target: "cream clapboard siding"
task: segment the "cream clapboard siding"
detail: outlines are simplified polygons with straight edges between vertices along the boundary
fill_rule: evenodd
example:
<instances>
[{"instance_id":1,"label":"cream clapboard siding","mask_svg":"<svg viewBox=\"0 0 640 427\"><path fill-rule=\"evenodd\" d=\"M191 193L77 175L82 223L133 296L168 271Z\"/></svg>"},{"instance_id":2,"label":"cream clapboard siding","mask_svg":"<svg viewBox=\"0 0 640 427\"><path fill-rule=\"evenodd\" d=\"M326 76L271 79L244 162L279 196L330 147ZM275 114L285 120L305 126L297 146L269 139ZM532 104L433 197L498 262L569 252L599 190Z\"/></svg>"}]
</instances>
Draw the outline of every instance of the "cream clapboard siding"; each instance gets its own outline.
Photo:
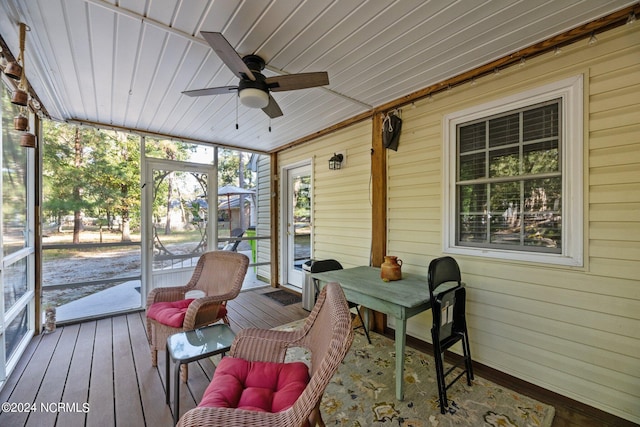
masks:
<instances>
[{"instance_id":1,"label":"cream clapboard siding","mask_svg":"<svg viewBox=\"0 0 640 427\"><path fill-rule=\"evenodd\" d=\"M640 26L626 26L598 35L599 42L591 47L584 41L563 48L560 55L547 54L527 61L523 67L514 67L439 94L403 109L403 128L398 152L388 152L388 252L403 259L405 270L425 274L430 259L442 255L442 121L445 114L580 74L585 75L585 267L576 268L503 261L477 257L457 256L468 288L468 317L473 358L479 362L635 422L640 420ZM409 333L429 342L430 313L425 313L409 321Z\"/></svg>"},{"instance_id":2,"label":"cream clapboard siding","mask_svg":"<svg viewBox=\"0 0 640 427\"><path fill-rule=\"evenodd\" d=\"M271 211L271 164L269 155L260 155L257 164L257 178L256 186L257 190L256 199L257 216L256 233L257 236L270 236L271 230ZM256 241L256 263L269 263L271 254L270 241L266 239ZM269 283L270 281L270 265L256 267L256 271L258 278Z\"/></svg>"},{"instance_id":3,"label":"cream clapboard siding","mask_svg":"<svg viewBox=\"0 0 640 427\"><path fill-rule=\"evenodd\" d=\"M345 130L338 131L330 135L279 153L278 161L280 168L306 160L311 160L313 168L312 213L313 226L312 259L336 258L346 267L369 264L371 237L370 172L371 168L371 121L367 120L356 124ZM328 160L336 152L346 153L343 169L330 171L328 167Z\"/></svg>"},{"instance_id":4,"label":"cream clapboard siding","mask_svg":"<svg viewBox=\"0 0 640 427\"><path fill-rule=\"evenodd\" d=\"M580 74L584 74L585 116L584 167L585 267L561 267L457 255L468 290L468 317L473 358L479 362L632 421L640 422L640 197L640 25L626 26L598 35L599 43L588 47L585 40L562 48L561 55L548 54L528 60L524 66L511 68L439 94L402 109L403 128L398 152L388 151L388 252L404 260L404 270L426 275L428 261L442 255L442 120L446 114ZM370 219L361 208L368 205L370 121L281 153L280 165L314 158L314 258L336 257L349 266L368 264L369 240L360 238L370 235ZM430 342L431 313L424 313L409 321L409 334ZM347 150L347 165L344 171L329 172L326 163L332 152ZM343 234L357 239L357 244Z\"/></svg>"}]
</instances>

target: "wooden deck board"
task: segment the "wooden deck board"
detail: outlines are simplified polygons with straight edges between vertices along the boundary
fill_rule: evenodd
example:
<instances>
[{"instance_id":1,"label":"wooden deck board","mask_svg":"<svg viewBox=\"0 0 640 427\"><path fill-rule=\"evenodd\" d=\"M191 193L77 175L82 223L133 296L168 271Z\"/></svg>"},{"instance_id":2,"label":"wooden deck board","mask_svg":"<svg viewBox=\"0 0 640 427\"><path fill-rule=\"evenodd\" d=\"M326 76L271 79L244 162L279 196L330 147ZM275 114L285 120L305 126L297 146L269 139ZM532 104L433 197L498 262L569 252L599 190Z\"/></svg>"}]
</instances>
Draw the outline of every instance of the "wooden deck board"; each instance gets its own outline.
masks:
<instances>
[{"instance_id":1,"label":"wooden deck board","mask_svg":"<svg viewBox=\"0 0 640 427\"><path fill-rule=\"evenodd\" d=\"M33 338L28 345L10 377L6 379L4 386L0 392L0 400L3 402L12 402L11 397L18 383L29 364L29 363L38 347L41 339L45 335L40 335Z\"/></svg>"},{"instance_id":2,"label":"wooden deck board","mask_svg":"<svg viewBox=\"0 0 640 427\"><path fill-rule=\"evenodd\" d=\"M118 316L113 318L113 360L115 400L116 412L116 425L145 425L144 416L141 403L139 386L136 378L136 374L131 345L129 328L126 316Z\"/></svg>"},{"instance_id":3,"label":"wooden deck board","mask_svg":"<svg viewBox=\"0 0 640 427\"><path fill-rule=\"evenodd\" d=\"M164 396L165 384L159 372L165 372L152 367L150 361L150 351L146 336L144 313L131 313L127 318L130 330L131 336L140 337L144 337L145 339L137 339L131 341L132 352L136 369L137 378L146 424L152 426L162 426L171 415L170 407L164 404L164 399L160 405L157 400L158 396ZM159 354L159 358L164 360L164 354Z\"/></svg>"},{"instance_id":4,"label":"wooden deck board","mask_svg":"<svg viewBox=\"0 0 640 427\"><path fill-rule=\"evenodd\" d=\"M95 324L95 340L91 349L88 348L84 351L91 351L93 355L91 371L91 382L89 386L89 402L90 407L87 416L87 426L99 425L110 426L115 425L115 412L113 382L113 352L112 323L110 318L106 319L102 319L96 322L90 322Z\"/></svg>"},{"instance_id":5,"label":"wooden deck board","mask_svg":"<svg viewBox=\"0 0 640 427\"><path fill-rule=\"evenodd\" d=\"M31 427L36 427L55 424L56 419L61 412L56 405L61 402L70 366L69 362L72 358L73 352L80 328L79 325L72 325L61 330L60 338L50 360L50 365L46 370L44 377L39 388L35 400L40 404L29 415L26 426ZM64 408L70 412L72 408ZM84 414L80 413L83 419Z\"/></svg>"},{"instance_id":6,"label":"wooden deck board","mask_svg":"<svg viewBox=\"0 0 640 427\"><path fill-rule=\"evenodd\" d=\"M251 312L270 323L286 324L293 320L281 309L284 307L272 299L261 294L260 296L245 299L245 308L251 309Z\"/></svg>"},{"instance_id":7,"label":"wooden deck board","mask_svg":"<svg viewBox=\"0 0 640 427\"><path fill-rule=\"evenodd\" d=\"M13 392L4 402L19 403L33 403L39 405L40 402L36 402L36 396L48 368L51 359L61 334L61 330L57 330L56 333L45 336L39 340L37 348L24 371ZM0 416L0 425L13 426L25 426L31 411L23 411L21 412L3 412Z\"/></svg>"},{"instance_id":8,"label":"wooden deck board","mask_svg":"<svg viewBox=\"0 0 640 427\"><path fill-rule=\"evenodd\" d=\"M80 323L80 328L75 345L70 367L61 401L79 405L80 412L59 413L57 424L72 427L84 427L86 419L86 407L83 405L88 402L89 388L91 376L91 371L93 351L86 351L86 349L93 349L93 345L96 330L95 323Z\"/></svg>"}]
</instances>

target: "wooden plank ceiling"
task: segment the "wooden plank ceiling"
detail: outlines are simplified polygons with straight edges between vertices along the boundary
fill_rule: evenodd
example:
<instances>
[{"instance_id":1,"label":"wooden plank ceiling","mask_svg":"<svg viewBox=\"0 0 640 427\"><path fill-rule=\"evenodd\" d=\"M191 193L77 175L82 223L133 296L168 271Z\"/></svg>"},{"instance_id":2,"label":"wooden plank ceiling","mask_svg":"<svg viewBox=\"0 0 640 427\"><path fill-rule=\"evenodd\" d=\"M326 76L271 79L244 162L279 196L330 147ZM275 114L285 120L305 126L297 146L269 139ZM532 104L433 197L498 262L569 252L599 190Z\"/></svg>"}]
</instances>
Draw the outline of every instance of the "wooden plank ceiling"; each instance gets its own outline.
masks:
<instances>
[{"instance_id":1,"label":"wooden plank ceiling","mask_svg":"<svg viewBox=\"0 0 640 427\"><path fill-rule=\"evenodd\" d=\"M19 49L18 23L25 22L29 28L26 38L25 68L28 81L51 117L58 120L74 120L232 146L269 153L289 143L418 90L467 71L634 4L638 0L535 0L487 0L483 1L421 0L261 0L3 0L0 4L0 34L15 56ZM260 110L237 105L235 95L218 95L195 98L184 96L181 91L216 86L237 85L238 80L202 38L200 31L220 31L241 55L256 53L267 61L266 77L282 74L321 71L329 72L330 83L327 87L273 93L285 116L271 120Z\"/></svg>"}]
</instances>

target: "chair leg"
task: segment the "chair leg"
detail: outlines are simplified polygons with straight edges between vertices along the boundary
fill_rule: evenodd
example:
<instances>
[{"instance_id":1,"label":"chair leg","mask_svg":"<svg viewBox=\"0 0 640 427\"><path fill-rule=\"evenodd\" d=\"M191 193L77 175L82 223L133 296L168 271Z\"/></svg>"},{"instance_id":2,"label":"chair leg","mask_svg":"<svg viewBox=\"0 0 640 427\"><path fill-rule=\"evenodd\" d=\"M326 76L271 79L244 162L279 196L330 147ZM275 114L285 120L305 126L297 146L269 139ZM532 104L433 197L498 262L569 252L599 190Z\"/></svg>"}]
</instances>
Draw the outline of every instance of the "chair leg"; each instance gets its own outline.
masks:
<instances>
[{"instance_id":1,"label":"chair leg","mask_svg":"<svg viewBox=\"0 0 640 427\"><path fill-rule=\"evenodd\" d=\"M468 338L468 334L467 336L466 331L463 335L463 349L464 359L467 379L467 383L470 387L472 385L471 382L474 378L472 366L472 361L470 352L470 348Z\"/></svg>"},{"instance_id":2,"label":"chair leg","mask_svg":"<svg viewBox=\"0 0 640 427\"><path fill-rule=\"evenodd\" d=\"M437 359L439 362L438 374L439 384L439 398L441 413L444 414L448 406L447 389L446 378L444 374L445 370L444 363L445 356L444 352L440 353L440 349L439 351Z\"/></svg>"},{"instance_id":3,"label":"chair leg","mask_svg":"<svg viewBox=\"0 0 640 427\"><path fill-rule=\"evenodd\" d=\"M365 323L361 313L359 307L356 307L357 313L365 333L367 339L369 344L371 344L371 341L368 330L368 326Z\"/></svg>"},{"instance_id":4,"label":"chair leg","mask_svg":"<svg viewBox=\"0 0 640 427\"><path fill-rule=\"evenodd\" d=\"M441 351L439 343L439 337L432 333L433 348L434 354L434 359L436 366L436 373L438 389L439 404L442 415L445 413L445 409L448 405L446 393L446 385L444 375L444 355Z\"/></svg>"},{"instance_id":5,"label":"chair leg","mask_svg":"<svg viewBox=\"0 0 640 427\"><path fill-rule=\"evenodd\" d=\"M147 317L146 324L147 334L147 338L150 345L152 342L152 335L153 331L151 323L149 319Z\"/></svg>"},{"instance_id":6,"label":"chair leg","mask_svg":"<svg viewBox=\"0 0 640 427\"><path fill-rule=\"evenodd\" d=\"M151 352L151 359L152 367L157 367L157 351L156 349L152 347Z\"/></svg>"},{"instance_id":7,"label":"chair leg","mask_svg":"<svg viewBox=\"0 0 640 427\"><path fill-rule=\"evenodd\" d=\"M313 410L308 420L309 422L309 426L312 427L318 426L322 427L326 427L326 425L323 420L321 415L320 408L319 409L320 405L319 403Z\"/></svg>"}]
</instances>

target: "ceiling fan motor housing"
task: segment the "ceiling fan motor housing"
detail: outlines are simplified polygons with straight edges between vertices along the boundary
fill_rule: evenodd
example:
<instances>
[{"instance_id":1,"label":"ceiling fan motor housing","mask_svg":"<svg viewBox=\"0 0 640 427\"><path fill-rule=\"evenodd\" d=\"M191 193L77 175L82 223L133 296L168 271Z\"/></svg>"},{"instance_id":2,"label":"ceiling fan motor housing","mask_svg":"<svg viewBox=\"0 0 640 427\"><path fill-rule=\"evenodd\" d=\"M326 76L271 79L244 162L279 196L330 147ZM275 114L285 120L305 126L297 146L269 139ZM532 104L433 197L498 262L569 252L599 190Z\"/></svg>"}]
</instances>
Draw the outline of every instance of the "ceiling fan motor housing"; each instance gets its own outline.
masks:
<instances>
[{"instance_id":1,"label":"ceiling fan motor housing","mask_svg":"<svg viewBox=\"0 0 640 427\"><path fill-rule=\"evenodd\" d=\"M266 64L264 60L260 56L253 54L247 55L242 58L242 60L252 72L260 72L264 69Z\"/></svg>"},{"instance_id":2,"label":"ceiling fan motor housing","mask_svg":"<svg viewBox=\"0 0 640 427\"><path fill-rule=\"evenodd\" d=\"M245 89L249 88L258 89L268 93L268 87L265 81L266 77L261 72L265 66L265 61L260 57L256 55L248 55L242 58L243 61L252 72L256 80L251 80L247 78L241 79L238 86L238 91L240 92Z\"/></svg>"}]
</instances>

